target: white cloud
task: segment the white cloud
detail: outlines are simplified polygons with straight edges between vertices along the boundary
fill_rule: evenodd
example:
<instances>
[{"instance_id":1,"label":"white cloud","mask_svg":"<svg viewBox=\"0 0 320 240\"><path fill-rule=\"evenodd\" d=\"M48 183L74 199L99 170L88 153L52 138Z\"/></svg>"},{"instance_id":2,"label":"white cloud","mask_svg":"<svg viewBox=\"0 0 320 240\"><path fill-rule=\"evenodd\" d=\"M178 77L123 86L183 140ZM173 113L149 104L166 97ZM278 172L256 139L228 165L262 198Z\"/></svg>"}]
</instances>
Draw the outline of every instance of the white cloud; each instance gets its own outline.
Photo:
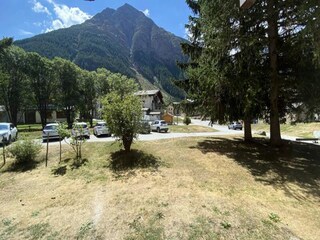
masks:
<instances>
[{"instance_id":1,"label":"white cloud","mask_svg":"<svg viewBox=\"0 0 320 240\"><path fill-rule=\"evenodd\" d=\"M80 9L77 7L68 7L67 5L59 4L56 3L52 0L46 0L51 4L52 4L54 8L54 12L57 18L57 19L52 20L51 26L45 30L47 31L45 32L50 32L50 31L59 29L60 28L66 28L76 24L80 24L89 19L93 17L88 14L84 12Z\"/></svg>"},{"instance_id":2,"label":"white cloud","mask_svg":"<svg viewBox=\"0 0 320 240\"><path fill-rule=\"evenodd\" d=\"M36 1L37 0L33 0L35 1L32 1L33 5L32 10L37 13L47 13L45 14L51 15L51 14L47 7L44 7L41 3Z\"/></svg>"},{"instance_id":3,"label":"white cloud","mask_svg":"<svg viewBox=\"0 0 320 240\"><path fill-rule=\"evenodd\" d=\"M22 29L19 30L20 35L33 35L33 33Z\"/></svg>"},{"instance_id":4,"label":"white cloud","mask_svg":"<svg viewBox=\"0 0 320 240\"><path fill-rule=\"evenodd\" d=\"M149 17L150 15L150 10L148 9L144 9L146 10L142 11L145 15L145 16Z\"/></svg>"}]
</instances>

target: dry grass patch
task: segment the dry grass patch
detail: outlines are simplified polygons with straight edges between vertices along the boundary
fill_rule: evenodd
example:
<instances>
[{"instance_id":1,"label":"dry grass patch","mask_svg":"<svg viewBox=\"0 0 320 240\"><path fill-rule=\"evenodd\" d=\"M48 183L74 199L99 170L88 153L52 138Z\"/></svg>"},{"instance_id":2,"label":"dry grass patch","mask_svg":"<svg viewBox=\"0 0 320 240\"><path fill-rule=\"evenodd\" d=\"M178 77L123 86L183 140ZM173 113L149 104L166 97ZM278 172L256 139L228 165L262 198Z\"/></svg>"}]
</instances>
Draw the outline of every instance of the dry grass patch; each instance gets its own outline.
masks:
<instances>
[{"instance_id":1,"label":"dry grass patch","mask_svg":"<svg viewBox=\"0 0 320 240\"><path fill-rule=\"evenodd\" d=\"M214 132L218 131L214 129L209 127L194 125L172 125L168 128L170 128L170 132L181 133L190 133L207 132Z\"/></svg>"},{"instance_id":2,"label":"dry grass patch","mask_svg":"<svg viewBox=\"0 0 320 240\"><path fill-rule=\"evenodd\" d=\"M282 124L280 125L281 131L281 133L285 135L301 137L308 138L313 137L313 132L316 131L320 131L320 125L319 121L314 123L307 123L287 124ZM258 130L262 130L268 132L269 132L270 128L271 127L267 124L252 124L252 129L256 131Z\"/></svg>"},{"instance_id":3,"label":"dry grass patch","mask_svg":"<svg viewBox=\"0 0 320 240\"><path fill-rule=\"evenodd\" d=\"M245 144L239 139L227 138L190 138L145 142L139 142L134 145L134 152L128 156L118 152L119 148L116 144L104 143L85 143L82 156L87 160L75 168L72 163L72 155L67 146L63 146L63 162L59 164L58 146L50 148L50 159L48 169L40 164L34 169L23 172L10 172L0 169L0 201L2 205L0 213L0 239L43 239L223 239L316 239L320 234L320 209L319 174L320 168L318 147L301 144L286 145L280 149L273 149L266 146L264 142L259 143ZM58 167L66 167L62 174L54 174Z\"/></svg>"}]
</instances>

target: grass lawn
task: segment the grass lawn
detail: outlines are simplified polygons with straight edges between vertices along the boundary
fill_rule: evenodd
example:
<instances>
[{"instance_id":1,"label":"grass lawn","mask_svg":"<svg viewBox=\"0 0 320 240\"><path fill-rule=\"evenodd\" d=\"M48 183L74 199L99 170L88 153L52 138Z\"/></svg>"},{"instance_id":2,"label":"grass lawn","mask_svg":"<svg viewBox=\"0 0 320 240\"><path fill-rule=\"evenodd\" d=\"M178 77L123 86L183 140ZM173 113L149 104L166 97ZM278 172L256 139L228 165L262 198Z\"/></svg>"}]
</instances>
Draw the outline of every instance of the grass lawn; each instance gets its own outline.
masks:
<instances>
[{"instance_id":1,"label":"grass lawn","mask_svg":"<svg viewBox=\"0 0 320 240\"><path fill-rule=\"evenodd\" d=\"M63 146L62 163L58 164L58 146L50 145L49 166L45 168L43 162L28 169L15 169L10 167L11 159L0 171L0 239L246 239L304 239L317 240L320 235L320 147L299 143L290 143L279 149L269 148L265 142L245 144L238 138L218 138L211 137L177 139L148 142L138 142L133 146L135 150L128 156L117 153L118 148L117 144L105 143L85 143L83 151L84 164L73 164L73 154L67 146ZM44 158L44 151L38 160Z\"/></svg>"},{"instance_id":2,"label":"grass lawn","mask_svg":"<svg viewBox=\"0 0 320 240\"><path fill-rule=\"evenodd\" d=\"M298 123L294 125L288 124L282 124L280 125L281 131L281 133L285 135L301 137L308 138L313 137L313 131L320 131L320 122L316 122L318 123ZM252 129L256 131L257 130L262 130L264 131L269 132L270 128L270 126L266 124L252 124Z\"/></svg>"},{"instance_id":3,"label":"grass lawn","mask_svg":"<svg viewBox=\"0 0 320 240\"><path fill-rule=\"evenodd\" d=\"M28 132L37 131L41 131L42 129L42 125L40 124L18 124L17 127L18 131L23 131L24 133L24 131Z\"/></svg>"},{"instance_id":4,"label":"grass lawn","mask_svg":"<svg viewBox=\"0 0 320 240\"><path fill-rule=\"evenodd\" d=\"M196 132L194 133L201 132L214 132L218 131L214 129L209 127L194 125L171 125L169 126L170 132L181 133L191 133Z\"/></svg>"},{"instance_id":5,"label":"grass lawn","mask_svg":"<svg viewBox=\"0 0 320 240\"><path fill-rule=\"evenodd\" d=\"M22 138L23 139L25 138L40 139L42 138L42 125L40 124L18 124L17 128L18 130L18 138Z\"/></svg>"}]
</instances>

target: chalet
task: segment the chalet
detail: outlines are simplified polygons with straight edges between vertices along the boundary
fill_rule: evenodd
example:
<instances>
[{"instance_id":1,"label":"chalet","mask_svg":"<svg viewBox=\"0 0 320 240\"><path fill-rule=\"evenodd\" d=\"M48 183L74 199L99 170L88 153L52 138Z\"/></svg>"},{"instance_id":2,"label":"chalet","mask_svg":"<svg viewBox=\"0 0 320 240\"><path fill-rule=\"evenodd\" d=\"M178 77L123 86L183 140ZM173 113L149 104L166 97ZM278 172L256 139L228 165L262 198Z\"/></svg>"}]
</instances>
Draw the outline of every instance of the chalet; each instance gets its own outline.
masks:
<instances>
[{"instance_id":1,"label":"chalet","mask_svg":"<svg viewBox=\"0 0 320 240\"><path fill-rule=\"evenodd\" d=\"M160 120L163 113L163 104L164 104L163 100L163 96L160 90L145 90L137 92L136 91L135 95L140 97L142 106L143 115L143 119L152 121L155 120Z\"/></svg>"}]
</instances>

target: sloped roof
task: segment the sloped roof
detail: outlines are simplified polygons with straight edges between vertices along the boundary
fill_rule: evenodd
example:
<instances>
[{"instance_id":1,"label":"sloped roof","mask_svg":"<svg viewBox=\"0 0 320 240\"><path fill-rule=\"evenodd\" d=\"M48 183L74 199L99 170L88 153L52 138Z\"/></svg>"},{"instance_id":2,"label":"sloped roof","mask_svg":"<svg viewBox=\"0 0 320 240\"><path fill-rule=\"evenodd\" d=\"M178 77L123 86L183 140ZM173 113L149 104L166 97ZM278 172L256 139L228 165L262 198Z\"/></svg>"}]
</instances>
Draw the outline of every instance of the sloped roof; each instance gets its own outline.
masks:
<instances>
[{"instance_id":1,"label":"sloped roof","mask_svg":"<svg viewBox=\"0 0 320 240\"><path fill-rule=\"evenodd\" d=\"M160 90L141 90L143 91L139 91L134 94L140 96L145 95L155 95L159 93L160 92L161 94ZM162 94L161 95L162 97Z\"/></svg>"},{"instance_id":2,"label":"sloped roof","mask_svg":"<svg viewBox=\"0 0 320 240\"><path fill-rule=\"evenodd\" d=\"M156 90L144 90L136 92L135 95L140 96L158 96L158 97L162 104L164 103L163 100L163 96L160 90L158 89Z\"/></svg>"}]
</instances>

